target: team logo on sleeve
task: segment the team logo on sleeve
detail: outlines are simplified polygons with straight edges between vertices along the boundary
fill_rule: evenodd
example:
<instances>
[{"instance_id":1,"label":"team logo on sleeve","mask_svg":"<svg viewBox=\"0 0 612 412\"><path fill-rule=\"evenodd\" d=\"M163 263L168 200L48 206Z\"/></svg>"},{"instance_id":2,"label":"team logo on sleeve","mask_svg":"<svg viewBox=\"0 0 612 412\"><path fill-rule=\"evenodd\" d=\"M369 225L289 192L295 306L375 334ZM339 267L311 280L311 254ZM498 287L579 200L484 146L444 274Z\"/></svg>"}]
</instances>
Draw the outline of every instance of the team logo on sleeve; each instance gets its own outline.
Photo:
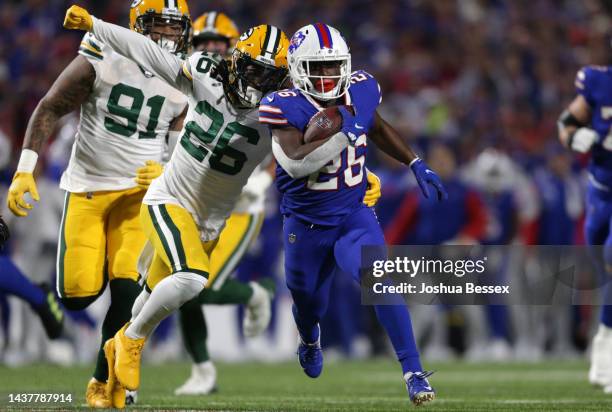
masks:
<instances>
[{"instance_id":1,"label":"team logo on sleeve","mask_svg":"<svg viewBox=\"0 0 612 412\"><path fill-rule=\"evenodd\" d=\"M133 0L132 5L131 3L131 8L134 8L138 6L143 0Z\"/></svg>"},{"instance_id":2,"label":"team logo on sleeve","mask_svg":"<svg viewBox=\"0 0 612 412\"><path fill-rule=\"evenodd\" d=\"M306 35L300 31L298 31L292 36L288 50L289 53L293 53L302 44L306 37Z\"/></svg>"}]
</instances>

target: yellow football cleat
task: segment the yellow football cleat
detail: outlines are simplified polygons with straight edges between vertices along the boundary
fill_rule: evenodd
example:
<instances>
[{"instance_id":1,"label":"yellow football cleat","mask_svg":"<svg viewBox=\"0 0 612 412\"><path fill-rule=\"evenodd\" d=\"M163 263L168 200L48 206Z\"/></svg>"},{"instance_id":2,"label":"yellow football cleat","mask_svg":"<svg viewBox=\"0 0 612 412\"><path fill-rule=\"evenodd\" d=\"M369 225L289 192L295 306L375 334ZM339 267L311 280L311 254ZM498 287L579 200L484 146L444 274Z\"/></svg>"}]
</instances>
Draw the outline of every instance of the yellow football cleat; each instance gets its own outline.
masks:
<instances>
[{"instance_id":1,"label":"yellow football cleat","mask_svg":"<svg viewBox=\"0 0 612 412\"><path fill-rule=\"evenodd\" d=\"M140 363L142 351L145 343L145 338L137 339L131 339L125 335L125 331L129 325L127 322L115 335L114 340L115 352L114 372L119 383L129 390L137 390L139 386L140 370Z\"/></svg>"},{"instance_id":2,"label":"yellow football cleat","mask_svg":"<svg viewBox=\"0 0 612 412\"><path fill-rule=\"evenodd\" d=\"M105 395L110 401L113 408L121 409L125 408L126 392L125 388L117 381L114 369L115 359L115 352L114 337L105 342L104 347L104 351L108 366L108 380L105 389Z\"/></svg>"},{"instance_id":3,"label":"yellow football cleat","mask_svg":"<svg viewBox=\"0 0 612 412\"><path fill-rule=\"evenodd\" d=\"M110 398L106 394L106 383L98 381L93 377L88 383L86 393L86 399L87 405L91 408L111 408L111 403Z\"/></svg>"}]
</instances>

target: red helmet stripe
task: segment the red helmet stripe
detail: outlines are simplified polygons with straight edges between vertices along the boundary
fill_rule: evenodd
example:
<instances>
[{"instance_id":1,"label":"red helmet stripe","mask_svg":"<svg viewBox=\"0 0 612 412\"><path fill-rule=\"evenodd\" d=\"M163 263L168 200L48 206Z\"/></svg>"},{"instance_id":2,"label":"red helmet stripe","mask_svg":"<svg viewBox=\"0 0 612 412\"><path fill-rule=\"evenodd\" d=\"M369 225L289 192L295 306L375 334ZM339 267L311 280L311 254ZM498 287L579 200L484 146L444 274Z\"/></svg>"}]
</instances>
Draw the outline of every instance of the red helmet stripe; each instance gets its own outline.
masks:
<instances>
[{"instance_id":1,"label":"red helmet stripe","mask_svg":"<svg viewBox=\"0 0 612 412\"><path fill-rule=\"evenodd\" d=\"M332 48L332 42L331 33L327 25L320 23L316 23L315 26L319 39L321 49L322 48Z\"/></svg>"}]
</instances>

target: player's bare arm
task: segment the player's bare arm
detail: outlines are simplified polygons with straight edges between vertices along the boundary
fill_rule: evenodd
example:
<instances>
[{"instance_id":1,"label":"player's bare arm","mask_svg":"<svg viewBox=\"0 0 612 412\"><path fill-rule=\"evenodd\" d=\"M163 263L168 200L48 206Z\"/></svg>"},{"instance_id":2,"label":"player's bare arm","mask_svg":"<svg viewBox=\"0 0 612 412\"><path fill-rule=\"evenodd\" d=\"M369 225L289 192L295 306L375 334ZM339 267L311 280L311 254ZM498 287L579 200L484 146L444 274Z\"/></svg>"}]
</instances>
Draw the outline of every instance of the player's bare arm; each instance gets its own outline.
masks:
<instances>
[{"instance_id":1,"label":"player's bare arm","mask_svg":"<svg viewBox=\"0 0 612 412\"><path fill-rule=\"evenodd\" d=\"M96 75L94 68L83 56L79 55L66 67L36 107L28 123L24 139L23 148L39 152L47 138L55 129L60 118L69 113L79 108L82 103L88 98L92 90Z\"/></svg>"},{"instance_id":2,"label":"player's bare arm","mask_svg":"<svg viewBox=\"0 0 612 412\"><path fill-rule=\"evenodd\" d=\"M371 140L375 142L378 147L387 154L397 160L407 165L414 161L418 157L395 129L376 112L375 114L373 126L370 130L368 136Z\"/></svg>"},{"instance_id":3,"label":"player's bare arm","mask_svg":"<svg viewBox=\"0 0 612 412\"><path fill-rule=\"evenodd\" d=\"M559 140L565 146L577 152L584 153L588 151L597 138L596 132L588 127L591 117L591 109L585 97L581 95L577 95L564 112L559 116L558 124Z\"/></svg>"},{"instance_id":4,"label":"player's bare arm","mask_svg":"<svg viewBox=\"0 0 612 412\"><path fill-rule=\"evenodd\" d=\"M429 187L430 184L435 190L437 199L442 200L447 198L447 194L439 178L414 152L404 141L398 132L376 112L374 118L373 125L369 132L368 137L372 139L382 151L411 168L424 196L430 198Z\"/></svg>"},{"instance_id":5,"label":"player's bare arm","mask_svg":"<svg viewBox=\"0 0 612 412\"><path fill-rule=\"evenodd\" d=\"M63 71L37 106L30 119L25 133L23 148L19 163L7 196L7 205L13 214L20 217L25 217L33 206L25 201L24 196L29 192L33 200L38 201L39 196L33 174L38 157L38 153L46 140L56 127L61 117L77 109L88 97L91 93L96 76L93 66L82 56L77 56Z\"/></svg>"}]
</instances>

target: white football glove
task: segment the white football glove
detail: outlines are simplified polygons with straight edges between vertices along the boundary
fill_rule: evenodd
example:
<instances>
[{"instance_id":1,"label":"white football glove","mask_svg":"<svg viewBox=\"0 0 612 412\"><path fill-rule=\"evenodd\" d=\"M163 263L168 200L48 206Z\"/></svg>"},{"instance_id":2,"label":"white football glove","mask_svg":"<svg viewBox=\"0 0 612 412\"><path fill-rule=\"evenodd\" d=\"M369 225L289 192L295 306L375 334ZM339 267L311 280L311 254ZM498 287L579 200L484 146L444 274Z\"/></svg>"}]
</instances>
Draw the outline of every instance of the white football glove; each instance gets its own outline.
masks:
<instances>
[{"instance_id":1,"label":"white football glove","mask_svg":"<svg viewBox=\"0 0 612 412\"><path fill-rule=\"evenodd\" d=\"M591 149L592 145L597 141L598 135L594 130L586 127L582 127L577 130L572 137L570 141L570 148L575 151L581 153L587 153Z\"/></svg>"}]
</instances>

